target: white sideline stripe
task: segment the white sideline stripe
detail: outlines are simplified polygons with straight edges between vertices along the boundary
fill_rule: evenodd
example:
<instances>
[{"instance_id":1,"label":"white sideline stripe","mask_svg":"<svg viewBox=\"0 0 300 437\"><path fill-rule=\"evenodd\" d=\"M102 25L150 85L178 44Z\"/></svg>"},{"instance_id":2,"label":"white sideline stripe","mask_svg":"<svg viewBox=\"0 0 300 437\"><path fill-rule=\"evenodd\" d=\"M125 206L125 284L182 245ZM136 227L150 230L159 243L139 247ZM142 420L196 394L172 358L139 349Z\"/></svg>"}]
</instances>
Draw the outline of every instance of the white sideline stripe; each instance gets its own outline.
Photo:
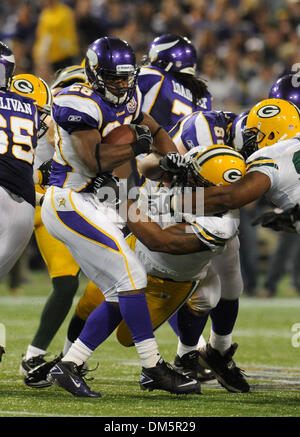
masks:
<instances>
[{"instance_id":1,"label":"white sideline stripe","mask_svg":"<svg viewBox=\"0 0 300 437\"><path fill-rule=\"evenodd\" d=\"M102 416L96 415L98 416L84 415L73 415L55 414L51 414L36 412L32 412L14 411L10 411L0 410L0 417L3 415L17 415L18 417L31 416L53 417L114 417L112 416Z\"/></svg>"},{"instance_id":2,"label":"white sideline stripe","mask_svg":"<svg viewBox=\"0 0 300 437\"><path fill-rule=\"evenodd\" d=\"M287 329L287 330L283 332L282 330L278 329L279 330L271 329L265 329L267 328L258 329L252 328L254 329L238 329L234 330L233 335L237 337L244 337L249 338L254 337L275 338L283 338L290 339L292 334L291 333L290 329Z\"/></svg>"},{"instance_id":3,"label":"white sideline stripe","mask_svg":"<svg viewBox=\"0 0 300 437\"><path fill-rule=\"evenodd\" d=\"M44 305L49 296L47 295L45 296L17 296L19 297L8 296L0 297L0 305L11 305L15 306L20 305ZM80 297L76 297L75 295L73 303L77 303Z\"/></svg>"},{"instance_id":4,"label":"white sideline stripe","mask_svg":"<svg viewBox=\"0 0 300 437\"><path fill-rule=\"evenodd\" d=\"M276 307L283 308L281 307L290 308L299 308L300 306L300 299L298 298L268 298L264 299L260 298L252 298L242 297L239 302L241 308L245 307L246 308L252 308L252 307L256 308L260 307L265 308Z\"/></svg>"},{"instance_id":5,"label":"white sideline stripe","mask_svg":"<svg viewBox=\"0 0 300 437\"><path fill-rule=\"evenodd\" d=\"M300 298L267 298L269 299L241 297L240 302L240 308L250 308L254 307L257 308L262 307L262 308L276 307L283 308L281 307L290 308L300 308ZM9 296L4 296L0 297L0 305L41 305L45 303L49 296L48 295L44 296L21 296L17 297ZM75 303L81 298L75 295L74 301Z\"/></svg>"}]
</instances>

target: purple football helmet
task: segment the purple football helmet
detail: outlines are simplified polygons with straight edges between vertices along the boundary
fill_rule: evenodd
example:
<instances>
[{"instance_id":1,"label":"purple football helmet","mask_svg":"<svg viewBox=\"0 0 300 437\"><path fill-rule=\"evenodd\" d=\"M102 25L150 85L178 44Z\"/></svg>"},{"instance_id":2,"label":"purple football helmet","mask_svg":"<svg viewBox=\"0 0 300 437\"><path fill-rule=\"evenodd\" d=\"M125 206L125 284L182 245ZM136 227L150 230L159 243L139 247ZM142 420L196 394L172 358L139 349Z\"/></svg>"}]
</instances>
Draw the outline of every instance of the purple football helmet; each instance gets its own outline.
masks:
<instances>
[{"instance_id":1,"label":"purple football helmet","mask_svg":"<svg viewBox=\"0 0 300 437\"><path fill-rule=\"evenodd\" d=\"M284 76L283 76L276 81L272 87L269 94L269 98L278 98L289 101L289 102L294 103L300 110L300 85L295 74L289 74Z\"/></svg>"},{"instance_id":2,"label":"purple football helmet","mask_svg":"<svg viewBox=\"0 0 300 437\"><path fill-rule=\"evenodd\" d=\"M158 37L149 45L147 56L147 60L150 64L166 71L177 72L193 75L195 75L197 56L196 49L188 38L172 34L166 34Z\"/></svg>"},{"instance_id":3,"label":"purple football helmet","mask_svg":"<svg viewBox=\"0 0 300 437\"><path fill-rule=\"evenodd\" d=\"M103 37L93 42L88 48L85 59L85 71L89 82L94 90L105 100L116 106L127 104L134 94L137 77L139 70L136 65L136 58L133 50L127 42L115 37Z\"/></svg>"},{"instance_id":4,"label":"purple football helmet","mask_svg":"<svg viewBox=\"0 0 300 437\"><path fill-rule=\"evenodd\" d=\"M236 117L233 122L230 128L230 145L237 151L243 155L244 159L248 159L247 158L250 154L254 152L254 150L248 150L246 141L247 139L244 133L246 127L247 119L250 110L243 112Z\"/></svg>"},{"instance_id":5,"label":"purple football helmet","mask_svg":"<svg viewBox=\"0 0 300 437\"><path fill-rule=\"evenodd\" d=\"M15 60L14 56L12 52L5 44L0 41L0 89L9 89L10 87L11 81L14 74L15 68Z\"/></svg>"}]
</instances>

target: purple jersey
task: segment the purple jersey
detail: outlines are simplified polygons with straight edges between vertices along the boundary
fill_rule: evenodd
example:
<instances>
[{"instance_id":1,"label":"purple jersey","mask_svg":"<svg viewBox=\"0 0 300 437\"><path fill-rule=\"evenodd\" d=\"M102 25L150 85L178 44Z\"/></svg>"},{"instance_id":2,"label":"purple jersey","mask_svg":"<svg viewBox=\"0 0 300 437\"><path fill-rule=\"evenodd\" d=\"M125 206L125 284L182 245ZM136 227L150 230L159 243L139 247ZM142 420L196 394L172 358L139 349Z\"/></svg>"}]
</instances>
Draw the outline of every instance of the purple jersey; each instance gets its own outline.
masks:
<instances>
[{"instance_id":1,"label":"purple jersey","mask_svg":"<svg viewBox=\"0 0 300 437\"><path fill-rule=\"evenodd\" d=\"M180 84L171 73L167 73L163 70L156 67L148 66L150 67L142 67L138 79L138 85L143 96L143 102L142 111L151 115L167 132L184 116L200 110L204 111L211 110L212 106L212 99L209 93L204 97L195 105L193 102L193 97L191 91Z\"/></svg>"},{"instance_id":2,"label":"purple jersey","mask_svg":"<svg viewBox=\"0 0 300 437\"><path fill-rule=\"evenodd\" d=\"M141 119L141 96L138 88L131 100L126 104L117 107L102 99L100 95L93 91L89 86L81 84L74 84L69 87L63 89L55 96L53 106L53 118L57 124L57 132L60 139L56 145L56 149L51 173L50 184L62 187L70 187L77 191L89 191L92 180L96 175L86 167L74 151L70 135L73 132L81 130L98 129L102 137L106 136L112 129L122 125L137 122Z\"/></svg>"},{"instance_id":3,"label":"purple jersey","mask_svg":"<svg viewBox=\"0 0 300 437\"><path fill-rule=\"evenodd\" d=\"M37 137L39 126L39 117L37 107L33 100L10 91L0 91L0 185L17 195L21 197L35 207L35 191L33 179L33 170L34 150L37 145Z\"/></svg>"},{"instance_id":4,"label":"purple jersey","mask_svg":"<svg viewBox=\"0 0 300 437\"><path fill-rule=\"evenodd\" d=\"M231 112L215 111L198 111L181 119L169 133L171 137L177 146L181 143L188 150L198 146L208 146L218 144L225 144L229 145L230 132L230 127L237 114Z\"/></svg>"}]
</instances>

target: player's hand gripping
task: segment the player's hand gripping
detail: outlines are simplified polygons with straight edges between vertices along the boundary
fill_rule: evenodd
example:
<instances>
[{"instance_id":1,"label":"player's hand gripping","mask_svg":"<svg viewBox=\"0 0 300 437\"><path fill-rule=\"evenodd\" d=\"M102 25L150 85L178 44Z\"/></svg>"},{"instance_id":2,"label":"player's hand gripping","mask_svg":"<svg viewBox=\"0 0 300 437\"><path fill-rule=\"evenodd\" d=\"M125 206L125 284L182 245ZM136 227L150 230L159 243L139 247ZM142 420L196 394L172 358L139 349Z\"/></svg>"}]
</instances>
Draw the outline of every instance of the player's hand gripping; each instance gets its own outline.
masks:
<instances>
[{"instance_id":1,"label":"player's hand gripping","mask_svg":"<svg viewBox=\"0 0 300 437\"><path fill-rule=\"evenodd\" d=\"M131 129L136 133L136 141L130 144L134 152L134 156L145 153L150 153L151 151L151 147L153 143L153 138L151 134L151 132L148 126L144 125L140 125L130 124Z\"/></svg>"}]
</instances>

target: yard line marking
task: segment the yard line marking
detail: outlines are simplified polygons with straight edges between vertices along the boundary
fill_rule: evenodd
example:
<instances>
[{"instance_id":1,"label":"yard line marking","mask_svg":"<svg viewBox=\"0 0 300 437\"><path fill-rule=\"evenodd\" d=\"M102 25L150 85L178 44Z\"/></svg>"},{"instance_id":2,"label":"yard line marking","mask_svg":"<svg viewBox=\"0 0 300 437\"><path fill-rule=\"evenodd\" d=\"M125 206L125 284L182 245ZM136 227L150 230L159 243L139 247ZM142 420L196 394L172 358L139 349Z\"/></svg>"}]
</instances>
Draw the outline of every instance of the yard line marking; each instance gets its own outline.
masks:
<instances>
[{"instance_id":1,"label":"yard line marking","mask_svg":"<svg viewBox=\"0 0 300 437\"><path fill-rule=\"evenodd\" d=\"M13 411L10 411L0 410L0 417L3 415L17 415L22 417L27 416L33 416L52 417L114 417L112 416L103 416L79 415L71 415L55 414L51 414L36 412Z\"/></svg>"},{"instance_id":2,"label":"yard line marking","mask_svg":"<svg viewBox=\"0 0 300 437\"><path fill-rule=\"evenodd\" d=\"M256 308L260 307L263 308L268 307L268 308L272 307L285 308L296 308L300 307L300 299L298 298L271 298L267 299L257 298L252 298L242 297L239 301L241 307L250 308Z\"/></svg>"}]
</instances>

